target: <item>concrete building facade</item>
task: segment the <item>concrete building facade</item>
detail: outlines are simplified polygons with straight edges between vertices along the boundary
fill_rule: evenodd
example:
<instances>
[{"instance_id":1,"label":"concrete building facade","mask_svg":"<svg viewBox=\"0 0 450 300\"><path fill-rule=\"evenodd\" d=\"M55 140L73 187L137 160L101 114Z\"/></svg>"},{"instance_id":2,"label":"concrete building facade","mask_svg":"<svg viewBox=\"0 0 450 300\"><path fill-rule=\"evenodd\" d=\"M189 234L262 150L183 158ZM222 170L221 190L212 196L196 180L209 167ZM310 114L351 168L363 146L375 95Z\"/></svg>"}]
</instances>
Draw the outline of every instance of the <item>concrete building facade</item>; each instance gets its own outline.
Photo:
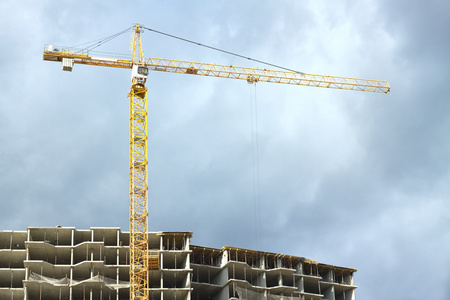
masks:
<instances>
[{"instance_id":1,"label":"concrete building facade","mask_svg":"<svg viewBox=\"0 0 450 300\"><path fill-rule=\"evenodd\" d=\"M149 298L158 300L167 299L178 299L182 300L201 299L223 300L230 299L339 300L355 300L354 269L323 264L301 257L231 247L213 248L190 245L191 232L151 232L149 236ZM129 232L122 232L120 228L92 228L87 230L59 227L30 227L25 231L0 231L0 299L50 300L57 299L79 300L105 299L116 300L129 299Z\"/></svg>"}]
</instances>

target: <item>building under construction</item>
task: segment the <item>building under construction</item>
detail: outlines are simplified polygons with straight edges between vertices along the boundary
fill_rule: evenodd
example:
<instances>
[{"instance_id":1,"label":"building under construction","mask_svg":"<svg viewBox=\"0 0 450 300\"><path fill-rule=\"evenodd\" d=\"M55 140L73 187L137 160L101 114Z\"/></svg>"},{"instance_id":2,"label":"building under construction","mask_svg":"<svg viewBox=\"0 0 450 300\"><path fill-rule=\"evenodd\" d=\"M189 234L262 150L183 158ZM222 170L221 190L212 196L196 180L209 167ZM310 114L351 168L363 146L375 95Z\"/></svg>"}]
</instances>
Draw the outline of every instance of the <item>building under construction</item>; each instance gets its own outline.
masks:
<instances>
[{"instance_id":1,"label":"building under construction","mask_svg":"<svg viewBox=\"0 0 450 300\"><path fill-rule=\"evenodd\" d=\"M149 299L178 299L182 300L197 299L252 299L355 300L354 269L323 264L302 257L229 247L219 249L190 245L191 232L150 232L149 237ZM0 231L0 299L52 300L57 299L81 300L88 299L129 299L129 239L129 232L122 232L120 228L93 228L86 230L57 226L59 227L30 227L25 231Z\"/></svg>"}]
</instances>

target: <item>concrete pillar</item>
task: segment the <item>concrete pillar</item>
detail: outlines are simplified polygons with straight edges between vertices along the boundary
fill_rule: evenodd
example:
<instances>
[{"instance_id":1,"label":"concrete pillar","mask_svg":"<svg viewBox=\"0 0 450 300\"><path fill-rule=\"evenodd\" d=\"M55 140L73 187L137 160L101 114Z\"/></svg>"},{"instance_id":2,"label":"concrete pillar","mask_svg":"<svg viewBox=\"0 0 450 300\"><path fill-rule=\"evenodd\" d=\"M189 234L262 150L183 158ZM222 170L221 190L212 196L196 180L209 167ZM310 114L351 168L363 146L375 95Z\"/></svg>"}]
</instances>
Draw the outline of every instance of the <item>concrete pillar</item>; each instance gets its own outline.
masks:
<instances>
[{"instance_id":1,"label":"concrete pillar","mask_svg":"<svg viewBox=\"0 0 450 300\"><path fill-rule=\"evenodd\" d=\"M116 284L119 284L119 278L120 280L119 274L120 274L119 270L120 256L120 252L118 247L116 250L116 266L117 264L116 271ZM117 229L116 234L116 246L120 247L120 229ZM119 300L119 289L115 289L116 295L116 300Z\"/></svg>"},{"instance_id":2,"label":"concrete pillar","mask_svg":"<svg viewBox=\"0 0 450 300\"><path fill-rule=\"evenodd\" d=\"M29 260L29 251L28 246L27 244L26 251L26 260ZM27 229L27 241L30 242L30 229Z\"/></svg>"},{"instance_id":3,"label":"concrete pillar","mask_svg":"<svg viewBox=\"0 0 450 300\"><path fill-rule=\"evenodd\" d=\"M263 255L261 256L260 256L259 260L260 260L259 264L259 268L264 270L266 267L266 259L264 258L267 258Z\"/></svg>"},{"instance_id":4,"label":"concrete pillar","mask_svg":"<svg viewBox=\"0 0 450 300\"><path fill-rule=\"evenodd\" d=\"M229 259L229 250L225 250L222 252L221 267L223 267L228 263Z\"/></svg>"},{"instance_id":5,"label":"concrete pillar","mask_svg":"<svg viewBox=\"0 0 450 300\"><path fill-rule=\"evenodd\" d=\"M344 295L345 295L345 300L353 300L357 299L355 297L355 291L353 288L352 290L346 291Z\"/></svg>"},{"instance_id":6,"label":"concrete pillar","mask_svg":"<svg viewBox=\"0 0 450 300\"><path fill-rule=\"evenodd\" d=\"M27 289L27 287L24 287L24 300L28 300ZM26 260L29 260L29 253L28 244L26 244ZM28 280L28 275L29 271L28 267L25 267L25 280ZM27 241L30 241L30 231L27 227Z\"/></svg>"},{"instance_id":7,"label":"concrete pillar","mask_svg":"<svg viewBox=\"0 0 450 300\"><path fill-rule=\"evenodd\" d=\"M163 271L161 270L160 279L160 288L162 289L164 286L163 275ZM162 269L162 260L161 262L161 269ZM162 255L161 256L162 258Z\"/></svg>"},{"instance_id":8,"label":"concrete pillar","mask_svg":"<svg viewBox=\"0 0 450 300\"><path fill-rule=\"evenodd\" d=\"M305 278L301 277L296 280L295 285L297 287L297 291L302 292L304 292L304 279Z\"/></svg>"},{"instance_id":9,"label":"concrete pillar","mask_svg":"<svg viewBox=\"0 0 450 300\"><path fill-rule=\"evenodd\" d=\"M186 242L185 243L186 246L184 250L189 250L190 248L190 240L189 236L186 236L185 239Z\"/></svg>"},{"instance_id":10,"label":"concrete pillar","mask_svg":"<svg viewBox=\"0 0 450 300\"><path fill-rule=\"evenodd\" d=\"M72 300L73 297L72 292L72 288L73 272L73 264L71 265L70 274L70 278L69 293L69 300ZM72 255L73 257L73 253L72 251ZM73 249L72 250L73 252Z\"/></svg>"},{"instance_id":11,"label":"concrete pillar","mask_svg":"<svg viewBox=\"0 0 450 300\"><path fill-rule=\"evenodd\" d=\"M334 286L330 286L330 287L325 290L324 289L324 294L323 294L325 299L330 300L335 300L335 295Z\"/></svg>"},{"instance_id":12,"label":"concrete pillar","mask_svg":"<svg viewBox=\"0 0 450 300\"><path fill-rule=\"evenodd\" d=\"M259 259L260 260L260 264L259 268L263 271L262 272L258 277L256 282L258 286L262 287L266 287L266 274L265 270L266 266L266 258L263 254Z\"/></svg>"},{"instance_id":13,"label":"concrete pillar","mask_svg":"<svg viewBox=\"0 0 450 300\"><path fill-rule=\"evenodd\" d=\"M71 232L71 250L70 265L71 263L70 271L70 275L69 294L69 300L72 300L73 296L72 283L73 285L73 273L74 263L73 254L74 248L73 250L74 244L74 229L72 229Z\"/></svg>"},{"instance_id":14,"label":"concrete pillar","mask_svg":"<svg viewBox=\"0 0 450 300\"><path fill-rule=\"evenodd\" d=\"M190 253L187 253L186 260L186 264L185 269L190 269Z\"/></svg>"}]
</instances>

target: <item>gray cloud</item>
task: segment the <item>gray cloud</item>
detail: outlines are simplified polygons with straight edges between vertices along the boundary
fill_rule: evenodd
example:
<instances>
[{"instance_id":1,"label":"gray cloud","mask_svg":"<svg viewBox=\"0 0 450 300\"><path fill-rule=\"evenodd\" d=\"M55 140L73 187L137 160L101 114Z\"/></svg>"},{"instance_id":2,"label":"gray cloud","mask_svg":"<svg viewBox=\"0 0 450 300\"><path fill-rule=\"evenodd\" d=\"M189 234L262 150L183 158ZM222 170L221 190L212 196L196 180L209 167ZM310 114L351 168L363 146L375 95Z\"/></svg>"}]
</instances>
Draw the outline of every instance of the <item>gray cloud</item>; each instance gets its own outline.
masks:
<instances>
[{"instance_id":1,"label":"gray cloud","mask_svg":"<svg viewBox=\"0 0 450 300\"><path fill-rule=\"evenodd\" d=\"M72 73L60 72L60 65L41 61L44 44L74 45L116 33L138 22L148 27L305 72L390 80L392 91L386 95L259 83L256 88L258 111L259 199L254 199L250 90L245 82L158 73L149 76L149 189L151 230L194 231L193 243L213 247L228 245L303 256L326 263L357 268L357 297L367 299L447 299L449 278L448 272L450 236L448 230L449 143L446 138L449 126L446 84L449 78L449 10L446 1L366 1L355 3L293 3L286 1L263 3L252 1L228 3L141 3L141 10L120 2L79 4L67 0L57 7L48 2L6 1L0 2L0 37L4 46L0 49L0 187L0 224L3 229L22 230L29 226L119 226L128 230L128 93L130 76L128 71L76 65ZM261 65L179 42L145 31L143 37L146 56L162 57L256 67ZM124 54L128 50L129 36L125 34L99 50Z\"/></svg>"}]
</instances>

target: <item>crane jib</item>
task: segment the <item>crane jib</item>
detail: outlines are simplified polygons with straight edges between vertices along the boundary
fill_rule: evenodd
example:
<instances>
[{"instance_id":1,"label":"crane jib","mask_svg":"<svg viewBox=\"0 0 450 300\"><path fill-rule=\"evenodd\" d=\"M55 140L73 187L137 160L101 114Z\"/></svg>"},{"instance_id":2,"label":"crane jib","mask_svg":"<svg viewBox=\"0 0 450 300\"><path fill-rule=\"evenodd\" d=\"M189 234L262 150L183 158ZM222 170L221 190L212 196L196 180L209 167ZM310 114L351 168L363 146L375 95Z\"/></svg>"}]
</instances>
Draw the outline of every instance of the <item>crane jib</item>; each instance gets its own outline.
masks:
<instances>
[{"instance_id":1,"label":"crane jib","mask_svg":"<svg viewBox=\"0 0 450 300\"><path fill-rule=\"evenodd\" d=\"M374 92L387 93L391 90L387 81L336 76L322 75L264 69L213 64L168 59L154 58L150 58L144 63L139 63L139 65L145 66L149 69L147 70L215 77L245 80L251 82L266 82L287 84L309 86L327 88ZM63 58L72 59L74 64L82 64L131 69L134 63L130 60L122 59L95 57L85 54L61 50L45 50L43 60L63 62Z\"/></svg>"}]
</instances>

